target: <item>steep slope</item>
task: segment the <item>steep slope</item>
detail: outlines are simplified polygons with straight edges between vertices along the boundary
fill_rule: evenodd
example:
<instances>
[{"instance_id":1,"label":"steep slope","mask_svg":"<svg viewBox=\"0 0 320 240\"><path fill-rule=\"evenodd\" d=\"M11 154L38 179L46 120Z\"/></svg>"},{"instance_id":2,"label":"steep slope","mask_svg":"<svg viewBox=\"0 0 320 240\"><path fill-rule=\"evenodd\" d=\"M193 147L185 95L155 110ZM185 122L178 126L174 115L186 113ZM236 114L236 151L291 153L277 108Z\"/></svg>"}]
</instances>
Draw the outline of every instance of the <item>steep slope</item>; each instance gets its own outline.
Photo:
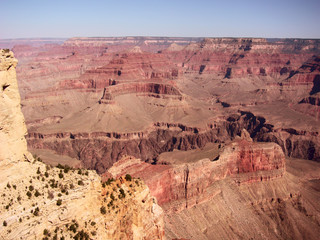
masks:
<instances>
[{"instance_id":1,"label":"steep slope","mask_svg":"<svg viewBox=\"0 0 320 240\"><path fill-rule=\"evenodd\" d=\"M0 109L1 125L0 186L1 195L0 232L0 239L58 239L163 239L163 213L161 208L156 204L156 200L151 196L148 188L142 181L129 177L122 177L107 183L102 183L96 172L78 169L78 170L63 165L53 168L40 162L38 156L34 159L27 150L26 142L24 136L27 133L20 107L20 101L15 74L17 60L13 58L13 53L7 50L1 50L0 65L1 96L2 100Z\"/></svg>"},{"instance_id":2,"label":"steep slope","mask_svg":"<svg viewBox=\"0 0 320 240\"><path fill-rule=\"evenodd\" d=\"M28 160L33 158L27 150L27 144L24 136L28 133L24 121L24 117L20 108L20 97L16 77L16 73L15 69L18 61L13 57L13 53L8 50L1 50L0 55L0 99L1 97L0 106L0 142L1 140L0 156L1 164L14 163L21 160Z\"/></svg>"}]
</instances>

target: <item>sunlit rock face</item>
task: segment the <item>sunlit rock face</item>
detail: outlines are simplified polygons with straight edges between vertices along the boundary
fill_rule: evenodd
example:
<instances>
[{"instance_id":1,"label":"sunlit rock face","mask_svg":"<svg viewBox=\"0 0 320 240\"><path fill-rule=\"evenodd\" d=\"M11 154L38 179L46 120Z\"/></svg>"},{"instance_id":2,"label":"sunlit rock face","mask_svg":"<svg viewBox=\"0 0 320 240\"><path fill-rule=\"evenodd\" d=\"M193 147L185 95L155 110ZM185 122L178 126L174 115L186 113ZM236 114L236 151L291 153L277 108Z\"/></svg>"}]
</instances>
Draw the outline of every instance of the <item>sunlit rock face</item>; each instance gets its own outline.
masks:
<instances>
[{"instance_id":1,"label":"sunlit rock face","mask_svg":"<svg viewBox=\"0 0 320 240\"><path fill-rule=\"evenodd\" d=\"M0 160L2 164L12 163L24 160L30 160L33 158L27 150L27 144L25 138L27 131L23 115L20 109L20 97L17 82L15 69L18 61L14 57L12 52L8 50L0 50L0 96L1 100L0 105L0 140L1 144L0 153Z\"/></svg>"}]
</instances>

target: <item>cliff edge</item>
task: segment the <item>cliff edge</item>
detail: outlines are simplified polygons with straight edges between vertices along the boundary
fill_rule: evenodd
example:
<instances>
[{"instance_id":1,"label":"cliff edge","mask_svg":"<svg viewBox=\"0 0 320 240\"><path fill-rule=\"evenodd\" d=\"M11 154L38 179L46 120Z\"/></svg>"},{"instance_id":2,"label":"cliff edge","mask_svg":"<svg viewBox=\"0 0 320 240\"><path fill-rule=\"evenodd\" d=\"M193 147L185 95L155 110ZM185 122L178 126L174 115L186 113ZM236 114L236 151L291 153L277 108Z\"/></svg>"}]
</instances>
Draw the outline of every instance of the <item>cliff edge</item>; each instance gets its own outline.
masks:
<instances>
[{"instance_id":1,"label":"cliff edge","mask_svg":"<svg viewBox=\"0 0 320 240\"><path fill-rule=\"evenodd\" d=\"M27 150L27 144L24 137L27 133L27 131L23 115L20 108L20 98L16 76L15 68L18 62L14 57L12 52L6 49L4 50L0 50L0 99L1 97L0 106L0 140L1 144L0 151L0 165L17 162L23 160L31 160L32 158L31 154Z\"/></svg>"}]
</instances>

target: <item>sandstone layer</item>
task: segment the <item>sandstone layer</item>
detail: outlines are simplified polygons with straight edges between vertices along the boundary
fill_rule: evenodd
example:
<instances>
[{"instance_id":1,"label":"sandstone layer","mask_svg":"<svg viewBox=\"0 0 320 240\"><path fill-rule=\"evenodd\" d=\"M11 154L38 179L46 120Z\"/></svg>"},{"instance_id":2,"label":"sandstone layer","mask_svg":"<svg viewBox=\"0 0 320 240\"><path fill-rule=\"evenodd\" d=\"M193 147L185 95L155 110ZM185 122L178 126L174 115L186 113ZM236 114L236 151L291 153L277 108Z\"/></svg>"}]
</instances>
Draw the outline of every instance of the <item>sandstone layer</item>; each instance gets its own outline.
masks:
<instances>
[{"instance_id":1,"label":"sandstone layer","mask_svg":"<svg viewBox=\"0 0 320 240\"><path fill-rule=\"evenodd\" d=\"M1 141L0 155L1 165L12 163L25 160L30 160L33 158L27 150L27 144L25 138L27 131L23 115L20 108L20 98L15 69L17 64L17 60L14 57L12 52L6 49L0 51L0 96L1 100L0 113L0 143Z\"/></svg>"}]
</instances>

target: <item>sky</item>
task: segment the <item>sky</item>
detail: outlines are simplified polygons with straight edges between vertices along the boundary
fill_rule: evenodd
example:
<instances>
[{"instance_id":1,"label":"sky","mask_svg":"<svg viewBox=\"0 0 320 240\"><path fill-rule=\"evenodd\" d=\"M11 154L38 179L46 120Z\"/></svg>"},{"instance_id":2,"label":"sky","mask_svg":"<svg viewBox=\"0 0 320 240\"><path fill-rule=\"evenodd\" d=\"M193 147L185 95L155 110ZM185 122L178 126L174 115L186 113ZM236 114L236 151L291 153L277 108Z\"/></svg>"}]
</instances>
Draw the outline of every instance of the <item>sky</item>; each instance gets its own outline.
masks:
<instances>
[{"instance_id":1,"label":"sky","mask_svg":"<svg viewBox=\"0 0 320 240\"><path fill-rule=\"evenodd\" d=\"M81 37L137 36L202 37L253 37L276 38L320 38L320 0L197 0L103 0L0 0L0 39L21 38L44 38L53 37L58 38Z\"/></svg>"}]
</instances>

